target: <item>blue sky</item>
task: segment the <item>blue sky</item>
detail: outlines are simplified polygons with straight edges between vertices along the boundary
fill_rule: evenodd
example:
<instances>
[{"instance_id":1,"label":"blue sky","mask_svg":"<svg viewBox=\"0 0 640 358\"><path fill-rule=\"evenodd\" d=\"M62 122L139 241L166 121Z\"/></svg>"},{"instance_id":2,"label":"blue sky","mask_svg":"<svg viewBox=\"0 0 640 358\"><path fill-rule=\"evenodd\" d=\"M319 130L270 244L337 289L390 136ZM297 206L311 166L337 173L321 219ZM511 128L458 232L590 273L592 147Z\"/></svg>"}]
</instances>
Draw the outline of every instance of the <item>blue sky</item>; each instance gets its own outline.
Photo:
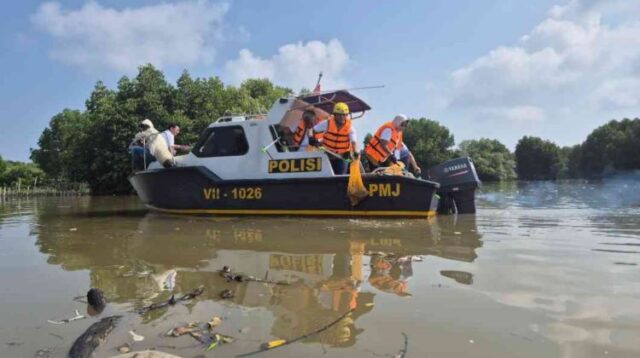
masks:
<instances>
[{"instance_id":1,"label":"blue sky","mask_svg":"<svg viewBox=\"0 0 640 358\"><path fill-rule=\"evenodd\" d=\"M458 143L464 139L485 137L499 139L512 148L522 135L538 135L567 146L581 142L591 130L613 118L640 117L640 46L640 1L606 0L542 0L527 2L513 0L405 1L233 1L193 0L189 1L81 0L49 2L27 0L0 4L0 125L3 129L1 157L24 161L51 117L65 107L81 109L97 79L112 87L122 75L135 75L137 66L149 61L162 69L172 83L184 68L197 76L219 76L231 84L252 76L267 77L279 84L295 88L313 86L318 71L325 71L324 88L385 84L385 88L358 92L375 110L355 124L363 136L397 113L434 118L451 129Z\"/></svg>"}]
</instances>

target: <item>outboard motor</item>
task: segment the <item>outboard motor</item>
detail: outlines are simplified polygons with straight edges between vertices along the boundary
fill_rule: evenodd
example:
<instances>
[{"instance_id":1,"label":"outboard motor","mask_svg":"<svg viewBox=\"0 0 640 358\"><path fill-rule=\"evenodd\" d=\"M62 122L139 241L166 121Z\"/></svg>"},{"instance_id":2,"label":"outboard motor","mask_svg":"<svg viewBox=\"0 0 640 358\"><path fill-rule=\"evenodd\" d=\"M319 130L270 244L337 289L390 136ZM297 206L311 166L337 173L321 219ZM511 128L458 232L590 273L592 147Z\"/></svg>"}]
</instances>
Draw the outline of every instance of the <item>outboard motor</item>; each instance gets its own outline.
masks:
<instances>
[{"instance_id":1,"label":"outboard motor","mask_svg":"<svg viewBox=\"0 0 640 358\"><path fill-rule=\"evenodd\" d=\"M480 182L471 158L467 157L463 157L447 161L429 169L429 179L439 183L440 187L437 193L440 197L438 208L438 213L445 214L450 214L454 213L463 214L471 214L476 212L475 201L475 191L479 187Z\"/></svg>"}]
</instances>

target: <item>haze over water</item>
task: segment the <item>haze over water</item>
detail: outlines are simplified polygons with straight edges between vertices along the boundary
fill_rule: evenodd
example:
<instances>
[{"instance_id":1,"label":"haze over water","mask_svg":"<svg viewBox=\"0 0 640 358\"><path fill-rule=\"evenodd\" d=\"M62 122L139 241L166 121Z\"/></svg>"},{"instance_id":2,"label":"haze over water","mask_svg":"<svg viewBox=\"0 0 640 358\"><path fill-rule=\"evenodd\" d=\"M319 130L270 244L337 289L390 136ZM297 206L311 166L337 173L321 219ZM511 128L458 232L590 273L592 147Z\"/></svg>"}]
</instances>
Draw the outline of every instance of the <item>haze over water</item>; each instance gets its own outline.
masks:
<instances>
[{"instance_id":1,"label":"haze over water","mask_svg":"<svg viewBox=\"0 0 640 358\"><path fill-rule=\"evenodd\" d=\"M155 348L184 357L207 356L231 356L256 350L262 342L277 339L292 339L321 327L353 308L355 312L330 329L297 343L257 356L324 357L391 357L404 348L404 333L407 338L407 357L640 357L640 181L611 180L603 182L517 183L485 186L478 195L478 215L443 216L428 220L390 220L175 216L148 212L135 197L41 198L0 202L0 357L34 357L39 349L46 349L54 356L65 357L72 342L98 318L117 313L125 317L97 352L98 357L117 355L115 347L131 342L130 329L146 338L133 344L133 349ZM177 338L163 336L174 326L196 321L205 322L218 315L224 319L216 331L238 339L209 352L189 335ZM172 292L163 289L163 282L172 269L177 271L173 293L185 293L205 284L205 293L193 301L139 316L130 310L170 298ZM46 322L71 317L76 309L85 315L86 305L72 299L84 295L91 286L103 289L110 303L103 315L61 325ZM228 283L216 272L225 265L243 274L291 284L277 285L254 282ZM223 289L232 289L236 297L225 301L218 296Z\"/></svg>"}]
</instances>

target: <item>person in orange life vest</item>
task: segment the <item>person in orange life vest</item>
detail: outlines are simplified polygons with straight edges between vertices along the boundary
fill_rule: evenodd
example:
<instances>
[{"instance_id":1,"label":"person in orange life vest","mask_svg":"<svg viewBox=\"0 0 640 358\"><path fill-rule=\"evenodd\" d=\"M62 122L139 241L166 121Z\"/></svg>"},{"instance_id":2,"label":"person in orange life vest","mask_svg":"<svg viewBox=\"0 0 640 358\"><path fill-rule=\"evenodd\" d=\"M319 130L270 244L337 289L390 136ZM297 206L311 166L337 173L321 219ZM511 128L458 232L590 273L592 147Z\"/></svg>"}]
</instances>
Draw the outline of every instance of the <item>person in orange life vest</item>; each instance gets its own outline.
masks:
<instances>
[{"instance_id":1,"label":"person in orange life vest","mask_svg":"<svg viewBox=\"0 0 640 358\"><path fill-rule=\"evenodd\" d=\"M292 147L300 151L305 151L311 142L312 145L318 146L319 142L322 138L322 133L312 133L312 130L315 125L324 120L318 117L314 111L309 109L304 111L301 119L297 125L287 128L292 134Z\"/></svg>"},{"instance_id":2,"label":"person in orange life vest","mask_svg":"<svg viewBox=\"0 0 640 358\"><path fill-rule=\"evenodd\" d=\"M358 149L356 132L349 117L350 110L347 104L342 102L337 102L334 107L333 113L328 120L320 122L319 124L315 125L313 129L314 133L323 133L322 146L336 155L330 155L330 161L335 175L341 175L346 174L348 169L347 160L350 156L354 158L358 158ZM310 145L317 145L314 141L310 141Z\"/></svg>"},{"instance_id":3,"label":"person in orange life vest","mask_svg":"<svg viewBox=\"0 0 640 358\"><path fill-rule=\"evenodd\" d=\"M421 169L417 164L413 155L406 146L403 141L403 131L409 122L405 115L400 114L395 116L393 120L382 125L371 138L369 142L365 148L365 152L372 169L379 167L385 167L398 162L399 159L404 163L406 168L412 168L415 175L420 177Z\"/></svg>"},{"instance_id":4,"label":"person in orange life vest","mask_svg":"<svg viewBox=\"0 0 640 358\"><path fill-rule=\"evenodd\" d=\"M412 262L410 257L402 257L395 259L382 256L371 256L369 267L371 268L371 273L368 279L369 284L381 291L395 294L403 297L412 295L408 292L409 284L409 280L413 275Z\"/></svg>"}]
</instances>

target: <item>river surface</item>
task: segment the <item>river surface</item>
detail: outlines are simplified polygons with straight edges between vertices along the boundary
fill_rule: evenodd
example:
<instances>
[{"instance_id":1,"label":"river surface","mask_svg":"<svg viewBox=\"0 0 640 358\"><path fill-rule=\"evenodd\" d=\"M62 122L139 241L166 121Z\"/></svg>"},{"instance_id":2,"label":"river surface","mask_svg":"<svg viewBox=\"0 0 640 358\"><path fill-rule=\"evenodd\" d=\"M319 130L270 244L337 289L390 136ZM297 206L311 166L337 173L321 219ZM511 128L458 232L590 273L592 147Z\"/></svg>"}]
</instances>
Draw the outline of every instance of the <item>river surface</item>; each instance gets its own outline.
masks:
<instances>
[{"instance_id":1,"label":"river surface","mask_svg":"<svg viewBox=\"0 0 640 358\"><path fill-rule=\"evenodd\" d=\"M75 339L99 318L119 313L123 318L96 353L99 358L117 355L117 347L128 342L134 350L153 348L185 357L232 356L257 350L261 343L278 339L290 340L319 329L352 310L350 314L330 328L289 345L255 355L266 357L394 357L406 350L405 357L640 357L640 181L613 180L604 182L518 183L485 186L478 195L477 215L444 216L426 220L392 220L175 216L148 212L136 197L92 197L17 199L0 203L0 357L64 357ZM193 322L206 323L217 315L223 322L213 330L236 339L206 352L206 346L187 335L176 338L165 335L171 328ZM134 310L190 291L204 284L204 294L190 301L139 315ZM104 290L110 304L100 315L90 316L81 297L93 286ZM217 273L225 264L236 272L270 282L228 282ZM88 318L64 324L48 323L74 316L76 310ZM235 297L222 300L220 292L228 288ZM145 338L134 343L129 330Z\"/></svg>"}]
</instances>

